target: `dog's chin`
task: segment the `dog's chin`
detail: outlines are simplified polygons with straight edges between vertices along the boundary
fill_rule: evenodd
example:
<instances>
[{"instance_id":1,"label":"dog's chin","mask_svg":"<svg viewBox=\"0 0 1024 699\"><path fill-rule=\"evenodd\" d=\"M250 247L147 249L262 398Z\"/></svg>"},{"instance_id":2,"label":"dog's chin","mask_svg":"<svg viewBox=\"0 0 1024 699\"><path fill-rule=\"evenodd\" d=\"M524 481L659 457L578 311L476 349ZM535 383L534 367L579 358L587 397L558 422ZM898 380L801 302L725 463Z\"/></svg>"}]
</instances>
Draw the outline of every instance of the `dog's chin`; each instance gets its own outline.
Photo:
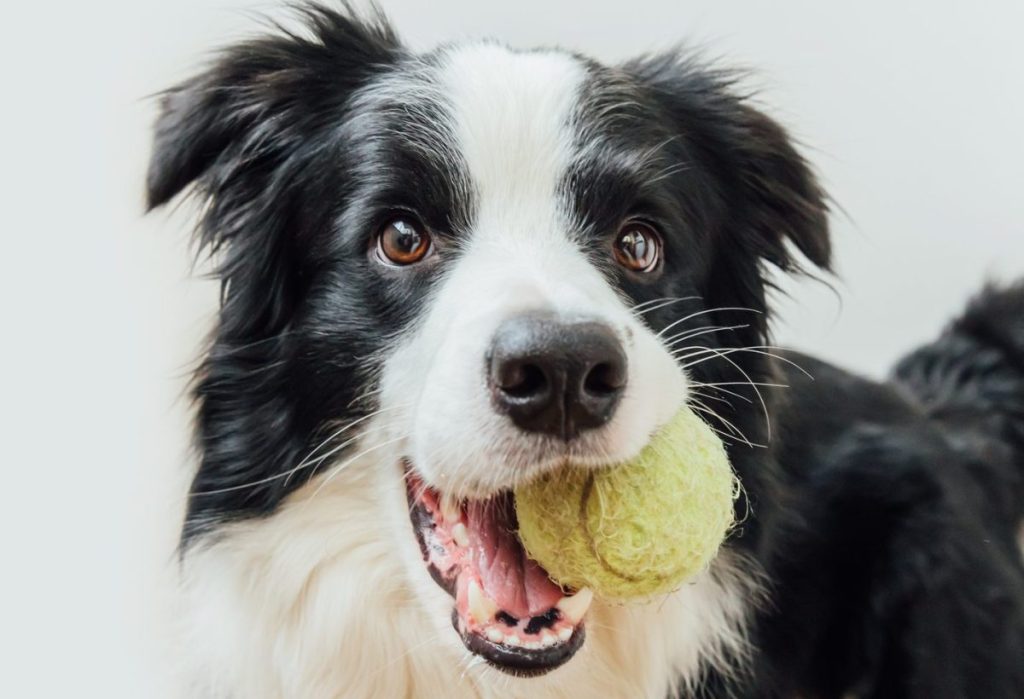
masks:
<instances>
[{"instance_id":1,"label":"dog's chin","mask_svg":"<svg viewBox=\"0 0 1024 699\"><path fill-rule=\"evenodd\" d=\"M518 537L513 496L508 490L486 499L456 502L422 482L410 461L403 462L411 523L428 573L452 599L451 623L467 649L499 670L517 676L534 676L549 672L569 661L585 642L584 620L592 599L590 590L567 590L553 582L541 566L528 557Z\"/></svg>"}]
</instances>

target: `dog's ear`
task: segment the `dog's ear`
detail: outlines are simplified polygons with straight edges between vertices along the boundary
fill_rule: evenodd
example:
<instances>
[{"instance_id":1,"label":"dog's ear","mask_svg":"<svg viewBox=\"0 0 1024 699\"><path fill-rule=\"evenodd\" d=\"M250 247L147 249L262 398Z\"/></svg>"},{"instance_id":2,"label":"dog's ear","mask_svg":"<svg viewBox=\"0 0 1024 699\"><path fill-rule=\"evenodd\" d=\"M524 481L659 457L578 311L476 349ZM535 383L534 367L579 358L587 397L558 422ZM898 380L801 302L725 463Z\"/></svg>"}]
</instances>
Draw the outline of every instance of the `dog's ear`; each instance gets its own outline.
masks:
<instances>
[{"instance_id":1,"label":"dog's ear","mask_svg":"<svg viewBox=\"0 0 1024 699\"><path fill-rule=\"evenodd\" d=\"M279 34L237 44L224 51L209 69L163 94L147 178L147 203L150 210L165 203L194 181L206 190L224 183L243 162L262 162L281 153L288 145L287 131L298 131L324 112L315 108L340 104L370 76L395 60L402 48L385 18L379 15L366 19L313 6L300 11L305 21L302 34L279 27Z\"/></svg>"},{"instance_id":2,"label":"dog's ear","mask_svg":"<svg viewBox=\"0 0 1024 699\"><path fill-rule=\"evenodd\" d=\"M750 242L761 256L784 271L794 270L794 262L784 243L788 239L812 264L828 271L831 261L831 246L826 195L805 159L798 153L785 129L770 117L747 104L740 103L735 106L731 127L733 131L730 150L738 165L743 195L747 200L744 209L748 216L746 224L755 235Z\"/></svg>"},{"instance_id":3,"label":"dog's ear","mask_svg":"<svg viewBox=\"0 0 1024 699\"><path fill-rule=\"evenodd\" d=\"M204 204L197 231L200 249L218 253L218 274L222 282L221 337L249 342L281 331L302 289L294 261L301 246L288 238L301 234L290 219L310 194L309 151L328 141L329 134L345 118L346 104L357 89L398 60L403 50L383 16L366 19L314 6L303 11L303 28L253 40L228 48L206 71L163 95L147 182L149 208L160 206L190 186Z\"/></svg>"},{"instance_id":4,"label":"dog's ear","mask_svg":"<svg viewBox=\"0 0 1024 699\"><path fill-rule=\"evenodd\" d=\"M295 353L289 328L308 281L304 235L322 228L317 216L329 216L327 201L344 193L324 190L324 172L344 168L345 152L323 154L327 147L345 148L338 136L356 91L404 57L404 51L383 18L357 19L346 6L344 12L314 7L303 10L302 27L293 31L280 28L276 34L228 48L206 71L163 95L147 182L149 208L160 206L188 189L203 203L197 234L201 248L214 253L222 289L218 321L209 352L196 374L197 426L202 462L194 480L182 543L226 513L265 513L272 509L298 480L276 477L300 462L316 425L308 425L291 397L290 361Z\"/></svg>"},{"instance_id":5,"label":"dog's ear","mask_svg":"<svg viewBox=\"0 0 1024 699\"><path fill-rule=\"evenodd\" d=\"M671 53L630 62L624 68L650 90L651 95L676 123L680 136L722 183L720 188L733 238L728 244L740 243L760 258L785 271L801 269L785 244L788 240L815 266L828 271L831 259L827 198L810 167L796 149L790 137L782 126L752 105L738 90L736 75L711 67L686 53Z\"/></svg>"}]
</instances>

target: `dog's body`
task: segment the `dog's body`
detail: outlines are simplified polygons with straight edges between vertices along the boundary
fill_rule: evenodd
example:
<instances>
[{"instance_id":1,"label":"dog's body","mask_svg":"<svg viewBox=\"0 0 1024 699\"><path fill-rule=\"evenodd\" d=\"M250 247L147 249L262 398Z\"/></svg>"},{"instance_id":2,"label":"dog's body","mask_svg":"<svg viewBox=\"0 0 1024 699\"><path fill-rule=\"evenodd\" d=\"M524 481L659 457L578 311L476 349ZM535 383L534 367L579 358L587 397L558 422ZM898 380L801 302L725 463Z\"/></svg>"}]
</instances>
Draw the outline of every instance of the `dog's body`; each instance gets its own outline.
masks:
<instances>
[{"instance_id":1,"label":"dog's body","mask_svg":"<svg viewBox=\"0 0 1024 699\"><path fill-rule=\"evenodd\" d=\"M765 263L794 272L790 242L814 265L828 267L829 245L823 193L780 127L733 94L729 76L677 56L654 57L610 68L562 51L517 52L489 43L448 46L426 55L409 54L384 24L326 10L309 10L310 36L282 35L241 45L166 99L149 179L150 204L161 205L194 181L207 201L200 238L222 254L223 298L218 327L197 381L201 464L192 487L183 543L182 649L193 695L211 697L662 697L670 694L765 697L1024 697L1024 569L1016 540L1024 510L1024 288L988 292L940 340L903 361L889 385L868 383L806 357L777 355L766 346ZM647 604L615 605L555 586L522 553L502 509L513 486L566 461L596 468L629 459L686 402L722 434L746 496L736 505L742 521L709 569L676 592Z\"/></svg>"}]
</instances>

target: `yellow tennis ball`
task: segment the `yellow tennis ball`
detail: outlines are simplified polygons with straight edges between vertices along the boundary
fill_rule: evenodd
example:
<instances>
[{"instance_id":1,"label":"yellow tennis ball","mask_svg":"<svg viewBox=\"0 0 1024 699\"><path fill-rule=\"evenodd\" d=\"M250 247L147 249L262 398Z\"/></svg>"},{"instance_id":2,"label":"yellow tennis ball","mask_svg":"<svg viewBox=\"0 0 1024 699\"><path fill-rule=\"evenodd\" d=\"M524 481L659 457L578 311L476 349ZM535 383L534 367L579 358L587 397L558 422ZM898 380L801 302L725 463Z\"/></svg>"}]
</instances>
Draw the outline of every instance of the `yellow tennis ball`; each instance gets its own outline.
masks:
<instances>
[{"instance_id":1,"label":"yellow tennis ball","mask_svg":"<svg viewBox=\"0 0 1024 699\"><path fill-rule=\"evenodd\" d=\"M637 457L626 463L600 469L571 467L551 472L514 491L520 538L529 556L545 568L554 581L572 588L588 587L601 596L618 601L670 592L710 564L730 529L739 488L721 441L697 415L685 407L654 436Z\"/></svg>"}]
</instances>

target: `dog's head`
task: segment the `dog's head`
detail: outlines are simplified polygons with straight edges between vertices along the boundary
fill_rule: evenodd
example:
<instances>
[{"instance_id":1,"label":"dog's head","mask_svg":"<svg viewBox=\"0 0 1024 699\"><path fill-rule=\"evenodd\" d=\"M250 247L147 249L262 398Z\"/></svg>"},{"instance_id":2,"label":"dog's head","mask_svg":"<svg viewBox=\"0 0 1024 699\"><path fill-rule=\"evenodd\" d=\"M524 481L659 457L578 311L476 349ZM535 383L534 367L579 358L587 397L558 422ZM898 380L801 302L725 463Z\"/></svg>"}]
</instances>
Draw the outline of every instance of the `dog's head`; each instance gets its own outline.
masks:
<instances>
[{"instance_id":1,"label":"dog's head","mask_svg":"<svg viewBox=\"0 0 1024 699\"><path fill-rule=\"evenodd\" d=\"M378 468L408 483L409 504L428 570L456 598L454 622L468 647L502 667L539 672L566 661L579 646L586 594L570 596L521 554L507 496L512 487L566 461L598 466L629 459L685 401L701 411L735 451L765 439L759 384L771 376L765 352L765 265L795 270L790 243L815 265L828 265L829 245L823 194L782 128L734 92L730 76L675 53L610 67L558 50L519 52L490 42L447 46L423 55L406 50L382 20L363 21L325 10L310 10L307 32L260 39L229 49L204 73L165 94L149 176L149 204L162 205L191 184L205 203L198 236L218 256L223 287L219 323L197 383L202 462L193 485L185 541L225 520L269 515L297 487L358 451L379 450Z\"/></svg>"}]
</instances>

